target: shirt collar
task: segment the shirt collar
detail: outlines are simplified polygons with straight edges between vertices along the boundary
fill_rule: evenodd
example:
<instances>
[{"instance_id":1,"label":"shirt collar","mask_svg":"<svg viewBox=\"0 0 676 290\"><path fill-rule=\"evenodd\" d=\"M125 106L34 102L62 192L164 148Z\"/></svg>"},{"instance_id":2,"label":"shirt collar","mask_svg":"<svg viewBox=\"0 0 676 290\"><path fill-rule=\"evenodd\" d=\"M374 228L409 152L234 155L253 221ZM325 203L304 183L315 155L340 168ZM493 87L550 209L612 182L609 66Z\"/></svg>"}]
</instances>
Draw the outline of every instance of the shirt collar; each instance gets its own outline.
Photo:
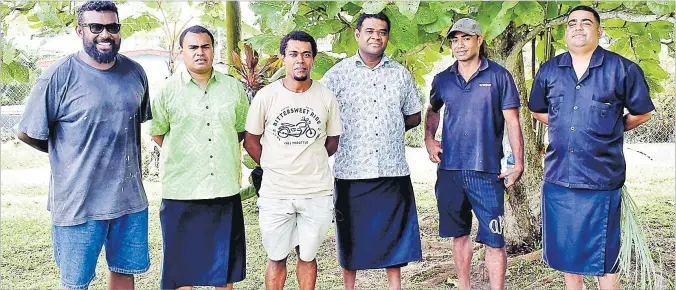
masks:
<instances>
[{"instance_id":1,"label":"shirt collar","mask_svg":"<svg viewBox=\"0 0 676 290\"><path fill-rule=\"evenodd\" d=\"M606 51L601 46L597 46L597 47L593 53L589 64L589 68L597 67L602 65ZM571 53L567 52L559 59L558 64L558 66L564 66L573 67L572 62L572 58Z\"/></svg>"},{"instance_id":2,"label":"shirt collar","mask_svg":"<svg viewBox=\"0 0 676 290\"><path fill-rule=\"evenodd\" d=\"M187 69L183 69L181 72L181 79L184 84L189 84L192 79L193 79ZM217 76L218 74L215 69L212 69L212 74L209 80L209 82L214 81L219 81L219 79Z\"/></svg>"},{"instance_id":3,"label":"shirt collar","mask_svg":"<svg viewBox=\"0 0 676 290\"><path fill-rule=\"evenodd\" d=\"M353 60L356 65L360 65L367 66L361 57L359 53L359 51L357 51L357 53L353 56ZM383 55L380 62L374 67L371 69L375 69L386 64L390 62L392 60L384 54Z\"/></svg>"},{"instance_id":4,"label":"shirt collar","mask_svg":"<svg viewBox=\"0 0 676 290\"><path fill-rule=\"evenodd\" d=\"M488 61L484 56L480 55L481 64L480 65L478 69L478 71L482 71L486 70L489 66L489 62ZM457 61L449 68L450 72L455 74L459 74L458 67L458 61Z\"/></svg>"}]
</instances>

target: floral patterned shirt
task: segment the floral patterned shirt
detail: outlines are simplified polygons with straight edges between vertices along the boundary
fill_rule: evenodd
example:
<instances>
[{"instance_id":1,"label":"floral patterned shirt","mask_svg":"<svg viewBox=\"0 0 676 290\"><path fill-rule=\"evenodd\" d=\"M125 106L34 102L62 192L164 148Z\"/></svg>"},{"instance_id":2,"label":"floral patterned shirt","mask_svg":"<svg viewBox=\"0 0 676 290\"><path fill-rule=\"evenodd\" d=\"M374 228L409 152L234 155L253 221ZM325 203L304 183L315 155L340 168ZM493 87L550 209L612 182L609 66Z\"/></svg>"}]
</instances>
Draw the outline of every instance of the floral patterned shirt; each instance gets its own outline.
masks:
<instances>
[{"instance_id":1,"label":"floral patterned shirt","mask_svg":"<svg viewBox=\"0 0 676 290\"><path fill-rule=\"evenodd\" d=\"M371 68L365 64L358 53L345 59L332 67L321 80L337 97L343 129L335 159L334 174L337 179L369 179L383 177L405 176L411 174L405 157L405 146L404 142L405 130L404 117L415 114L422 111L417 89L411 74L404 66L384 55L378 66Z\"/></svg>"}]
</instances>

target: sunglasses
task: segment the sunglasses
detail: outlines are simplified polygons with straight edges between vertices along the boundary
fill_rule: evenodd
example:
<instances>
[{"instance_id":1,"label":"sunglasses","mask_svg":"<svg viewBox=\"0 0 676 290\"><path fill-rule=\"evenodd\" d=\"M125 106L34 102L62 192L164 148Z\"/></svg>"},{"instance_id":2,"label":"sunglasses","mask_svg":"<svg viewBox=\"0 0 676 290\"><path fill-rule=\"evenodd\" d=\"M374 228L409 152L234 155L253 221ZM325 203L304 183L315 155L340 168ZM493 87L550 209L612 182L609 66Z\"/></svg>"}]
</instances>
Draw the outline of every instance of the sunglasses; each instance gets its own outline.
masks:
<instances>
[{"instance_id":1,"label":"sunglasses","mask_svg":"<svg viewBox=\"0 0 676 290\"><path fill-rule=\"evenodd\" d=\"M115 34L119 33L121 28L121 24L115 23L108 24L90 23L79 24L83 27L85 26L89 27L89 30L94 34L98 34L102 32L104 28L111 34Z\"/></svg>"}]
</instances>

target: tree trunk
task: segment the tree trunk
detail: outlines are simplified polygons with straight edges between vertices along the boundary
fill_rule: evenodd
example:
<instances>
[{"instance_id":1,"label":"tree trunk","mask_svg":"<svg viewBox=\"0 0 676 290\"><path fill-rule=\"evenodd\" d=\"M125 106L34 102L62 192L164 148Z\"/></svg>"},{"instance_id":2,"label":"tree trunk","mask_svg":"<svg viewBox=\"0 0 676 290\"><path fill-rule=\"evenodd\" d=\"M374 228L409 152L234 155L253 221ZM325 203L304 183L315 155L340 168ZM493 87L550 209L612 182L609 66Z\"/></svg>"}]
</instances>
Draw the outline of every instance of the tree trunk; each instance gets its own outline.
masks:
<instances>
[{"instance_id":1,"label":"tree trunk","mask_svg":"<svg viewBox=\"0 0 676 290\"><path fill-rule=\"evenodd\" d=\"M491 46L486 50L488 58L504 66L509 70L513 77L521 98L521 104L520 115L522 131L524 136L524 172L520 181L507 191L508 197L507 202L509 206L505 208L505 234L508 251L512 252L524 250L530 250L536 248L541 239L540 189L543 175L543 168L541 156L534 127L534 121L527 106L528 98L524 75L523 56L521 49L517 50L517 61L511 66L506 63L516 38L512 24L499 37L491 41Z\"/></svg>"},{"instance_id":2,"label":"tree trunk","mask_svg":"<svg viewBox=\"0 0 676 290\"><path fill-rule=\"evenodd\" d=\"M226 43L227 53L226 53L229 66L233 64L233 60L232 56L230 52L235 51L238 55L240 52L238 45L241 38L241 12L240 7L238 1L226 1L225 5L226 23Z\"/></svg>"}]
</instances>

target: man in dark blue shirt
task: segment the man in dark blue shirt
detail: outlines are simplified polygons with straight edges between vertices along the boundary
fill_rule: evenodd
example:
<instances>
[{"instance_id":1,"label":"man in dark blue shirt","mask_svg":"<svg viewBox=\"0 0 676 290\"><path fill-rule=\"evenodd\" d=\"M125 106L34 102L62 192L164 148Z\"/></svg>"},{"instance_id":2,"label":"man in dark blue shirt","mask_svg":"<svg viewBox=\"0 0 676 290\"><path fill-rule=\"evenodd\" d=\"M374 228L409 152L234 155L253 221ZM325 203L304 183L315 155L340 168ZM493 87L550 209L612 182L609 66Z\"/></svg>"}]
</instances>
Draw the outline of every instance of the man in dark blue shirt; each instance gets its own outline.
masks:
<instances>
[{"instance_id":1,"label":"man in dark blue shirt","mask_svg":"<svg viewBox=\"0 0 676 290\"><path fill-rule=\"evenodd\" d=\"M568 19L565 38L569 51L550 60L541 67L533 83L529 106L536 119L549 125L549 144L545 157L545 169L543 191L543 258L552 268L565 272L567 289L581 289L583 285L583 275L599 276L600 289L619 289L616 262L620 246L620 192L625 180L625 160L623 156L623 132L630 130L649 120L654 107L650 99L647 83L640 67L623 57L600 47L598 43L603 32L598 13L588 6L579 6L572 9ZM623 115L623 108L628 110L628 114Z\"/></svg>"},{"instance_id":2,"label":"man in dark blue shirt","mask_svg":"<svg viewBox=\"0 0 676 290\"><path fill-rule=\"evenodd\" d=\"M457 62L434 77L430 98L430 105L427 111L425 141L431 162L439 163L436 193L440 218L439 223L440 237L453 237L453 255L461 289L470 289L469 272L473 249L469 237L473 210L479 222L477 241L486 245L486 259L491 289L503 289L506 261L504 234L504 190L519 180L523 170L523 140L519 119L520 98L511 75L506 69L480 55L480 48L483 42L479 22L466 18L456 22L447 35ZM503 156L502 141L506 121L509 140L515 156L515 167L501 174L500 161ZM439 110L445 105L442 143L434 139L440 120Z\"/></svg>"}]
</instances>

